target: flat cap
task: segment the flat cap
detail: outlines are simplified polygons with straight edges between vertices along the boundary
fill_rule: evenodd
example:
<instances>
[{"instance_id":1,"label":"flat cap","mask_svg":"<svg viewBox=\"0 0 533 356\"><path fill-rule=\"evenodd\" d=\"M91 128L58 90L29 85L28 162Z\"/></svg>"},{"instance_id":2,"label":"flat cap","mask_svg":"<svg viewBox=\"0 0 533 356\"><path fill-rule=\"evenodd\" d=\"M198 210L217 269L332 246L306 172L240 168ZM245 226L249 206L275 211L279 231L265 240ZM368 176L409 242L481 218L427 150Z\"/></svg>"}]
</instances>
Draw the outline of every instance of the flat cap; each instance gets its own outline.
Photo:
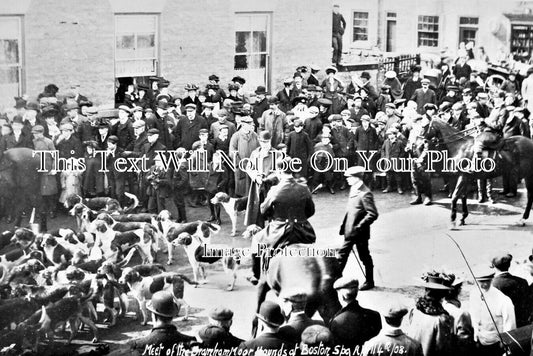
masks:
<instances>
[{"instance_id":1,"label":"flat cap","mask_svg":"<svg viewBox=\"0 0 533 356\"><path fill-rule=\"evenodd\" d=\"M32 133L44 133L44 127L41 125L34 125L36 126L32 127L31 132Z\"/></svg>"},{"instance_id":2,"label":"flat cap","mask_svg":"<svg viewBox=\"0 0 533 356\"><path fill-rule=\"evenodd\" d=\"M127 112L128 114L131 113L131 108L125 105L120 105L118 108L118 110L121 110Z\"/></svg>"},{"instance_id":3,"label":"flat cap","mask_svg":"<svg viewBox=\"0 0 533 356\"><path fill-rule=\"evenodd\" d=\"M69 130L73 131L74 129L73 125L70 123L66 123L62 124L60 128L62 129L60 130Z\"/></svg>"},{"instance_id":4,"label":"flat cap","mask_svg":"<svg viewBox=\"0 0 533 356\"><path fill-rule=\"evenodd\" d=\"M365 173L365 171L364 167L360 166L351 166L353 167L349 167L344 173L344 176L348 177L351 176L360 176Z\"/></svg>"},{"instance_id":5,"label":"flat cap","mask_svg":"<svg viewBox=\"0 0 533 356\"><path fill-rule=\"evenodd\" d=\"M98 112L97 108L93 106L90 106L86 108L85 113L88 115L96 115Z\"/></svg>"},{"instance_id":6,"label":"flat cap","mask_svg":"<svg viewBox=\"0 0 533 356\"><path fill-rule=\"evenodd\" d=\"M234 314L233 311L226 307L222 306L218 306L213 309L209 312L209 317L214 320L221 321L227 321L232 319Z\"/></svg>"},{"instance_id":7,"label":"flat cap","mask_svg":"<svg viewBox=\"0 0 533 356\"><path fill-rule=\"evenodd\" d=\"M397 75L395 71L391 70L390 70L386 72L385 75L386 78L391 79L396 78Z\"/></svg>"},{"instance_id":8,"label":"flat cap","mask_svg":"<svg viewBox=\"0 0 533 356\"><path fill-rule=\"evenodd\" d=\"M473 271L474 278L479 281L484 281L493 279L495 273L494 269L491 268L487 265L476 267Z\"/></svg>"},{"instance_id":9,"label":"flat cap","mask_svg":"<svg viewBox=\"0 0 533 356\"><path fill-rule=\"evenodd\" d=\"M395 301L390 304L386 310L383 315L385 318L398 319L402 318L404 316L408 313L408 308L396 301Z\"/></svg>"},{"instance_id":10,"label":"flat cap","mask_svg":"<svg viewBox=\"0 0 533 356\"><path fill-rule=\"evenodd\" d=\"M242 122L240 123L253 123L253 119L249 116L243 116L240 121Z\"/></svg>"},{"instance_id":11,"label":"flat cap","mask_svg":"<svg viewBox=\"0 0 533 356\"><path fill-rule=\"evenodd\" d=\"M387 108L396 109L396 105L393 103L388 103L384 106Z\"/></svg>"},{"instance_id":12,"label":"flat cap","mask_svg":"<svg viewBox=\"0 0 533 356\"><path fill-rule=\"evenodd\" d=\"M215 106L215 104L211 102L204 102L203 104L202 102L202 107L209 108L213 109Z\"/></svg>"},{"instance_id":13,"label":"flat cap","mask_svg":"<svg viewBox=\"0 0 533 356\"><path fill-rule=\"evenodd\" d=\"M324 106L328 106L332 105L332 100L331 100L327 98L320 98L319 100L318 98L318 103Z\"/></svg>"},{"instance_id":14,"label":"flat cap","mask_svg":"<svg viewBox=\"0 0 533 356\"><path fill-rule=\"evenodd\" d=\"M149 129L147 133L147 135L150 135L159 134L159 130L155 128L151 128L153 129Z\"/></svg>"},{"instance_id":15,"label":"flat cap","mask_svg":"<svg viewBox=\"0 0 533 356\"><path fill-rule=\"evenodd\" d=\"M206 347L214 348L218 342L219 343L227 338L227 332L223 328L216 326L212 325L208 325L198 330L198 335L204 343Z\"/></svg>"},{"instance_id":16,"label":"flat cap","mask_svg":"<svg viewBox=\"0 0 533 356\"><path fill-rule=\"evenodd\" d=\"M304 330L301 335L301 340L302 344L308 345L312 345L317 346L321 344L324 345L332 345L334 341L333 335L331 331L327 327L320 325L311 325Z\"/></svg>"},{"instance_id":17,"label":"flat cap","mask_svg":"<svg viewBox=\"0 0 533 356\"><path fill-rule=\"evenodd\" d=\"M341 277L334 283L333 287L335 290L342 289L358 289L359 287L359 282L357 279L345 277Z\"/></svg>"},{"instance_id":18,"label":"flat cap","mask_svg":"<svg viewBox=\"0 0 533 356\"><path fill-rule=\"evenodd\" d=\"M328 117L328 121L330 122L337 121L342 121L342 116L338 114L333 114Z\"/></svg>"},{"instance_id":19,"label":"flat cap","mask_svg":"<svg viewBox=\"0 0 533 356\"><path fill-rule=\"evenodd\" d=\"M340 115L351 115L351 114L350 110L345 109L341 111Z\"/></svg>"},{"instance_id":20,"label":"flat cap","mask_svg":"<svg viewBox=\"0 0 533 356\"><path fill-rule=\"evenodd\" d=\"M331 66L330 66L326 68L325 71L326 74L332 73L336 74L334 73L337 73L337 69L335 67Z\"/></svg>"},{"instance_id":21,"label":"flat cap","mask_svg":"<svg viewBox=\"0 0 533 356\"><path fill-rule=\"evenodd\" d=\"M456 86L454 85L450 85L446 87L446 90L449 91L457 91L460 89Z\"/></svg>"},{"instance_id":22,"label":"flat cap","mask_svg":"<svg viewBox=\"0 0 533 356\"><path fill-rule=\"evenodd\" d=\"M134 129L135 128L143 127L147 124L142 120L136 120L138 121L134 121L132 125Z\"/></svg>"},{"instance_id":23,"label":"flat cap","mask_svg":"<svg viewBox=\"0 0 533 356\"><path fill-rule=\"evenodd\" d=\"M361 121L369 121L371 120L369 115L365 115L367 114L361 116Z\"/></svg>"},{"instance_id":24,"label":"flat cap","mask_svg":"<svg viewBox=\"0 0 533 356\"><path fill-rule=\"evenodd\" d=\"M114 144L118 143L119 140L117 136L113 135L111 135L110 137L109 135L108 142L114 143Z\"/></svg>"},{"instance_id":25,"label":"flat cap","mask_svg":"<svg viewBox=\"0 0 533 356\"><path fill-rule=\"evenodd\" d=\"M186 105L185 104L185 109L187 109L196 110L197 106L196 108L196 104L190 103Z\"/></svg>"},{"instance_id":26,"label":"flat cap","mask_svg":"<svg viewBox=\"0 0 533 356\"><path fill-rule=\"evenodd\" d=\"M199 130L199 134L208 134L209 132L207 129L203 128Z\"/></svg>"},{"instance_id":27,"label":"flat cap","mask_svg":"<svg viewBox=\"0 0 533 356\"><path fill-rule=\"evenodd\" d=\"M421 80L421 84L430 84L430 80L426 78L425 78Z\"/></svg>"}]
</instances>

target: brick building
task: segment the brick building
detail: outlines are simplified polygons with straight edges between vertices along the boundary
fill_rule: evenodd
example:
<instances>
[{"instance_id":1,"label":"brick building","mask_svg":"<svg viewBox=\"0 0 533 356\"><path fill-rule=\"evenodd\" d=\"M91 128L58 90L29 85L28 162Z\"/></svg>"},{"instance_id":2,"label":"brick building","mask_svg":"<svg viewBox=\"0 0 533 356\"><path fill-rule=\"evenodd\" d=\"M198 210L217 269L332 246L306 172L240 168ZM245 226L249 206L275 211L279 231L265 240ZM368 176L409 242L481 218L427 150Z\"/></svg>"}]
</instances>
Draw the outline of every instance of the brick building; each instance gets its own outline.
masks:
<instances>
[{"instance_id":1,"label":"brick building","mask_svg":"<svg viewBox=\"0 0 533 356\"><path fill-rule=\"evenodd\" d=\"M345 48L372 48L377 46L381 51L408 53L418 52L425 53L438 53L446 47L453 51L457 49L460 42L473 40L477 46L483 46L490 59L496 59L502 51L509 53L515 52L521 60L529 60L533 47L533 1L497 0L379 0L372 1L351 0L337 0L348 26L342 42Z\"/></svg>"},{"instance_id":2,"label":"brick building","mask_svg":"<svg viewBox=\"0 0 533 356\"><path fill-rule=\"evenodd\" d=\"M24 94L34 97L49 83L55 84L64 91L72 84L80 84L80 91L98 104L112 105L117 83L134 80L144 82L149 75L160 75L171 81L170 91L182 96L184 83L191 82L204 86L209 75L214 73L220 76L223 86L235 75L240 75L247 79L248 89L254 89L259 84L275 91L284 77L291 75L298 65L315 63L323 68L329 63L331 56L331 4L322 0L149 0L18 0L14 2L0 2L0 40L4 45L0 57L0 105L13 104L13 96Z\"/></svg>"}]
</instances>

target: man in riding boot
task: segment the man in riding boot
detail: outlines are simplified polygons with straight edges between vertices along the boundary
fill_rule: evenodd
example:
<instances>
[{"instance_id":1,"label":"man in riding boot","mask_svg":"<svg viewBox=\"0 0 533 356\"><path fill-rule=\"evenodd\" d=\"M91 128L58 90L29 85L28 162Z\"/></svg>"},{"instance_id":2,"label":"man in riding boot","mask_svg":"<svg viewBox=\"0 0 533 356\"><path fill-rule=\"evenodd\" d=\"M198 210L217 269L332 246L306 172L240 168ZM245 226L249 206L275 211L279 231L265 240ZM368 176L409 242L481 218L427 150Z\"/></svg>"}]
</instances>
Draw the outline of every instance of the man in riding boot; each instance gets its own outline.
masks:
<instances>
[{"instance_id":1,"label":"man in riding boot","mask_svg":"<svg viewBox=\"0 0 533 356\"><path fill-rule=\"evenodd\" d=\"M339 235L344 235L344 242L338 254L339 264L338 274L342 274L350 253L355 245L360 259L365 268L365 274L366 282L358 289L365 290L374 288L373 267L373 262L369 250L370 226L378 217L378 212L375 206L373 195L370 191L364 184L362 179L365 172L364 167L359 166L355 166L347 169L344 174L351 188L350 189L347 211L339 231Z\"/></svg>"},{"instance_id":2,"label":"man in riding boot","mask_svg":"<svg viewBox=\"0 0 533 356\"><path fill-rule=\"evenodd\" d=\"M410 132L408 145L405 149L410 153L411 157L416 157L416 165L412 171L411 176L416 195L415 199L410 202L411 205L415 205L424 203L424 205L432 205L432 197L431 174L426 172L427 166L427 152L429 148L428 142L425 138L429 128L429 121L426 117L418 116L413 124L413 128ZM426 199L422 200L422 194L426 195Z\"/></svg>"},{"instance_id":3,"label":"man in riding boot","mask_svg":"<svg viewBox=\"0 0 533 356\"><path fill-rule=\"evenodd\" d=\"M292 175L290 164L290 159L281 160L276 163L276 175L280 182L271 188L260 208L263 216L269 220L267 226L256 235L258 244L266 244L268 248L276 249L285 247L292 244L313 244L316 240L316 236L313 228L308 220L315 212L315 207L313 202L311 193L306 185L296 180ZM260 276L261 267L259 258L253 258L253 268L254 276L247 279L255 285ZM265 270L268 264L268 260L263 255L263 270Z\"/></svg>"}]
</instances>

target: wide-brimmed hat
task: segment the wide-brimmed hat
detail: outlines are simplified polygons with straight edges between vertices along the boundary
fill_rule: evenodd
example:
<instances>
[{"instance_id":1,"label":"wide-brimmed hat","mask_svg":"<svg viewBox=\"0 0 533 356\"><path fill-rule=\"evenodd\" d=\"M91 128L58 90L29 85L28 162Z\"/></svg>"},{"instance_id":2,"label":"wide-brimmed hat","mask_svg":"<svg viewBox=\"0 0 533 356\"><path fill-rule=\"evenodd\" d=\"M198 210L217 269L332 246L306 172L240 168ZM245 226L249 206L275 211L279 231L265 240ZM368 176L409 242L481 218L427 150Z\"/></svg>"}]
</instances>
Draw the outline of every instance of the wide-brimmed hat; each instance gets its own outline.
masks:
<instances>
[{"instance_id":1,"label":"wide-brimmed hat","mask_svg":"<svg viewBox=\"0 0 533 356\"><path fill-rule=\"evenodd\" d=\"M451 285L456 276L444 273L432 271L427 273L422 276L419 286L423 287L427 289L440 290L452 290Z\"/></svg>"}]
</instances>

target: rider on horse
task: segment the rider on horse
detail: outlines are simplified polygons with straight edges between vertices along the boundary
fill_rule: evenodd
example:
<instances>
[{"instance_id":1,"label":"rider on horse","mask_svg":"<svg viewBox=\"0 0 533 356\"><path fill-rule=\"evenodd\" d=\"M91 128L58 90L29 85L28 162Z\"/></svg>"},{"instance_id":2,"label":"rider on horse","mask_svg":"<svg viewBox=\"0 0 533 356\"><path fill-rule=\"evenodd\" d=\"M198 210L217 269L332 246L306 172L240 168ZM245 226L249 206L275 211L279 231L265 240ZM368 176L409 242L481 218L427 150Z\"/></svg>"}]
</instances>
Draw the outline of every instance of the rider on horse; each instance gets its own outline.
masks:
<instances>
[{"instance_id":1,"label":"rider on horse","mask_svg":"<svg viewBox=\"0 0 533 356\"><path fill-rule=\"evenodd\" d=\"M307 219L314 215L315 209L311 193L306 185L302 182L297 181L292 175L288 159L276 162L276 174L280 182L271 188L260 208L262 214L268 221L267 226L256 235L258 244L265 244L269 249L283 248L289 245L296 244L313 244L316 240L316 236L313 228ZM254 277L249 280L255 284L260 276L258 272L260 268L253 268ZM269 259L263 256L263 271L267 269ZM258 259L253 259L254 265L258 263Z\"/></svg>"}]
</instances>

